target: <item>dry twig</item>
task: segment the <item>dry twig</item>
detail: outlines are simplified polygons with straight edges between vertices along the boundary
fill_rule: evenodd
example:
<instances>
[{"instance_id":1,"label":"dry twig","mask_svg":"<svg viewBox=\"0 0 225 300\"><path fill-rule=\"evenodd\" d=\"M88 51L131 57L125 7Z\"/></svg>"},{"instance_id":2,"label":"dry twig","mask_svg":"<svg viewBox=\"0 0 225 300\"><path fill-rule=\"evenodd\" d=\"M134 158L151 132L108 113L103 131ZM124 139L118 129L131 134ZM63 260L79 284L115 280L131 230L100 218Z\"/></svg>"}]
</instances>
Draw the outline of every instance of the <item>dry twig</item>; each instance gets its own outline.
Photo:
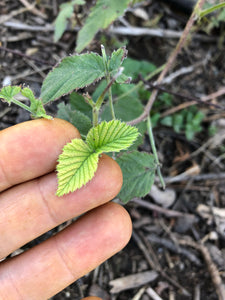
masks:
<instances>
[{"instance_id":1,"label":"dry twig","mask_svg":"<svg viewBox=\"0 0 225 300\"><path fill-rule=\"evenodd\" d=\"M149 254L148 250L147 250L145 245L137 234L133 232L133 237L138 246L143 253L145 257L151 268L154 268L154 265L156 269L153 269L160 273L161 276L165 278L168 282L177 288L181 291L183 295L188 296L190 296L189 292L184 288L176 281L171 277L166 274L162 269L159 263L155 264Z\"/></svg>"},{"instance_id":2,"label":"dry twig","mask_svg":"<svg viewBox=\"0 0 225 300\"><path fill-rule=\"evenodd\" d=\"M182 35L184 33L176 31L164 29L156 28L143 28L131 26L126 27L120 26L116 26L118 27L111 27L109 30L110 33L121 35L132 36L154 36L164 38L172 38L179 39ZM206 42L211 42L216 40L215 37L210 37L200 34L196 34L192 37L199 39Z\"/></svg>"},{"instance_id":3,"label":"dry twig","mask_svg":"<svg viewBox=\"0 0 225 300\"><path fill-rule=\"evenodd\" d=\"M27 9L28 10L32 12L34 14L45 19L47 19L47 15L46 15L40 11L36 8L35 7L36 3L35 2L32 4L31 4L26 0L19 0Z\"/></svg>"},{"instance_id":4,"label":"dry twig","mask_svg":"<svg viewBox=\"0 0 225 300\"><path fill-rule=\"evenodd\" d=\"M167 62L165 67L161 73L157 81L157 85L160 85L162 81L167 73L171 68L174 63L177 56L183 47L186 42L191 29L196 19L197 15L197 11L201 10L201 9L205 2L205 0L198 0L198 1L188 21L177 45L173 52L171 54ZM150 112L153 104L158 94L158 90L154 89L151 95L142 115L135 119L127 123L130 125L135 125L146 119Z\"/></svg>"},{"instance_id":5,"label":"dry twig","mask_svg":"<svg viewBox=\"0 0 225 300\"><path fill-rule=\"evenodd\" d=\"M173 210L164 208L160 206L150 203L146 201L142 200L138 198L134 198L132 201L137 204L148 209L152 211L155 211L166 216L167 217L171 218L178 217L183 217L185 216L194 219L195 217L194 215L180 212L178 211Z\"/></svg>"},{"instance_id":6,"label":"dry twig","mask_svg":"<svg viewBox=\"0 0 225 300\"><path fill-rule=\"evenodd\" d=\"M225 300L225 287L221 278L218 270L216 266L212 260L210 254L208 250L201 242L199 243L193 242L195 241L183 240L178 240L180 244L189 246L194 248L200 251L205 261L210 274L218 296L219 300Z\"/></svg>"},{"instance_id":7,"label":"dry twig","mask_svg":"<svg viewBox=\"0 0 225 300\"><path fill-rule=\"evenodd\" d=\"M161 114L161 118L162 118L169 115L173 114L183 109L191 106L196 104L196 102L201 102L201 104L203 104L207 103L207 101L216 99L216 98L225 94L225 89L224 87L213 93L212 94L205 96L204 96L199 99L190 99L191 101L183 103L173 108L168 110ZM214 106L216 104L210 103L207 104L210 105ZM185 95L181 95L185 98L187 98ZM221 107L216 107L219 108ZM187 97L189 98L191 97Z\"/></svg>"}]
</instances>

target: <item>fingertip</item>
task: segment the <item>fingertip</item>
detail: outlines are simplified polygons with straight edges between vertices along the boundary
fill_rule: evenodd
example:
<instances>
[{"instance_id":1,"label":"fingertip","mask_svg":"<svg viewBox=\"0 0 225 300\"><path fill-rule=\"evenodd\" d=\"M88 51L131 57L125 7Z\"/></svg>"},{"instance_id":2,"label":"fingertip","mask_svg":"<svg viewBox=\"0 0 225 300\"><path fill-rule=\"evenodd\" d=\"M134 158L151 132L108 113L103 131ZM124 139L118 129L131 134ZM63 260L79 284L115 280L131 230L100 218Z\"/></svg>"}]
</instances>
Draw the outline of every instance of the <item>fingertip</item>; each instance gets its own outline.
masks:
<instances>
[{"instance_id":1,"label":"fingertip","mask_svg":"<svg viewBox=\"0 0 225 300\"><path fill-rule=\"evenodd\" d=\"M123 177L121 169L117 162L106 154L102 154L99 160L98 168L96 174L91 183L95 185L97 191L102 191L106 197L105 198L109 200L113 199L119 192L122 186L123 182Z\"/></svg>"},{"instance_id":2,"label":"fingertip","mask_svg":"<svg viewBox=\"0 0 225 300\"><path fill-rule=\"evenodd\" d=\"M77 128L69 122L65 120L58 118L54 118L52 121L53 121L58 129L62 129L59 131L65 132L65 136L69 137L70 138L81 138L81 136ZM47 121L51 121L51 120L45 120Z\"/></svg>"},{"instance_id":3,"label":"fingertip","mask_svg":"<svg viewBox=\"0 0 225 300\"><path fill-rule=\"evenodd\" d=\"M0 160L0 189L1 191L8 188L13 185L41 176L54 170L58 156L62 151L63 146L74 138L80 138L79 132L73 125L66 121L61 119L56 118L52 120L43 119L33 120L21 123L3 130L0 133L0 137L1 141L0 146L0 151L1 155Z\"/></svg>"},{"instance_id":4,"label":"fingertip","mask_svg":"<svg viewBox=\"0 0 225 300\"><path fill-rule=\"evenodd\" d=\"M118 248L116 252L120 251L122 249L126 246L130 239L132 234L132 222L129 214L125 208L119 204L113 202L109 202L111 203L108 203L108 209L109 211L110 209L113 214L112 218L114 219L111 225L115 227L114 231L116 231L114 233L117 238L118 242Z\"/></svg>"}]
</instances>

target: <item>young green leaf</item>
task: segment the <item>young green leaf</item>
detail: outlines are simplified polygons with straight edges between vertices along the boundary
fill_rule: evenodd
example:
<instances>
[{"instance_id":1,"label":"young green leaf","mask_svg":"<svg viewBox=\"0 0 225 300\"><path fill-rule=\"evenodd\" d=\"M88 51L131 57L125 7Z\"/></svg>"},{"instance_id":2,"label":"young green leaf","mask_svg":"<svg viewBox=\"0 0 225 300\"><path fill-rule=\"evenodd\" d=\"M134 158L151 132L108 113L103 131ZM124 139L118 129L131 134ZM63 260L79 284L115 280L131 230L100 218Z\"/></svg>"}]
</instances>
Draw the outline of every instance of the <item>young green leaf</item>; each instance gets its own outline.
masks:
<instances>
[{"instance_id":1,"label":"young green leaf","mask_svg":"<svg viewBox=\"0 0 225 300\"><path fill-rule=\"evenodd\" d=\"M57 168L58 186L57 195L61 196L67 193L72 192L86 184L86 183L92 179L97 169L99 155L104 152L120 151L120 150L128 148L138 136L137 128L128 125L118 120L114 120L109 122L103 122L90 130L87 136L86 143L79 139L74 139L63 148L63 152L59 157Z\"/></svg>"},{"instance_id":2,"label":"young green leaf","mask_svg":"<svg viewBox=\"0 0 225 300\"><path fill-rule=\"evenodd\" d=\"M63 153L59 157L57 168L58 176L58 184L57 195L61 196L68 193L80 188L90 180L92 179L97 169L98 161L98 154L93 152L89 147L83 140L79 139L74 139L63 148Z\"/></svg>"},{"instance_id":3,"label":"young green leaf","mask_svg":"<svg viewBox=\"0 0 225 300\"><path fill-rule=\"evenodd\" d=\"M118 72L119 67L121 66L123 62L127 55L127 51L125 47L122 47L112 53L111 57L109 61L109 71L111 75L111 77L114 77ZM120 84L125 83L130 83L132 78L130 77L129 77L123 73L116 78L116 82Z\"/></svg>"},{"instance_id":4,"label":"young green leaf","mask_svg":"<svg viewBox=\"0 0 225 300\"><path fill-rule=\"evenodd\" d=\"M136 118L141 115L144 109L142 104L135 92L133 94L134 97L129 96L125 96L117 101L114 105L114 109L116 117L122 121L127 122L131 120ZM143 141L144 133L146 130L146 126L145 122L141 122L135 127L137 127L140 134L129 150L136 150L139 145L143 144ZM110 108L108 104L106 104L102 111L101 118L103 120L109 121L111 117ZM116 94L120 95L120 91L119 89L123 86L117 85L116 84L114 89Z\"/></svg>"},{"instance_id":5,"label":"young green leaf","mask_svg":"<svg viewBox=\"0 0 225 300\"><path fill-rule=\"evenodd\" d=\"M7 86L3 87L0 91L0 99L2 99L9 103L10 105L12 101L14 96L18 94L21 90L21 87L19 86Z\"/></svg>"},{"instance_id":6,"label":"young green leaf","mask_svg":"<svg viewBox=\"0 0 225 300\"><path fill-rule=\"evenodd\" d=\"M105 69L102 57L97 54L93 53L86 53L88 54L77 55L64 58L59 65L48 74L43 83L41 91L41 98L44 104L57 99L63 95L67 94L76 89L82 88L86 86L91 84L100 79L104 76Z\"/></svg>"},{"instance_id":7,"label":"young green leaf","mask_svg":"<svg viewBox=\"0 0 225 300\"><path fill-rule=\"evenodd\" d=\"M52 119L52 117L47 115L42 103L41 100L35 98L35 97L32 90L26 87L22 89L21 90L21 94L30 100L30 104L31 116L34 118L43 118L41 117L48 119Z\"/></svg>"},{"instance_id":8,"label":"young green leaf","mask_svg":"<svg viewBox=\"0 0 225 300\"><path fill-rule=\"evenodd\" d=\"M41 118L52 119L52 117L47 115L42 103L41 100L35 98L35 97L31 89L27 88L28 87L23 88L20 86L5 86L7 87L3 87L0 91L0 97L10 104L12 103L16 104L21 107L30 112L32 117L35 118ZM30 100L30 107L16 99L15 96L20 93L25 97Z\"/></svg>"},{"instance_id":9,"label":"young green leaf","mask_svg":"<svg viewBox=\"0 0 225 300\"><path fill-rule=\"evenodd\" d=\"M116 72L121 65L123 61L126 57L127 56L127 52L128 52L125 47L121 47L123 48L120 48L112 53L109 63L109 70L110 72L116 70Z\"/></svg>"},{"instance_id":10,"label":"young green leaf","mask_svg":"<svg viewBox=\"0 0 225 300\"><path fill-rule=\"evenodd\" d=\"M103 29L107 28L110 24L120 16L122 16L128 5L132 1L128 0L122 0L124 1L118 0L98 0L87 18L83 28L79 31L78 36L76 50L77 52L81 52L92 40L99 29Z\"/></svg>"},{"instance_id":11,"label":"young green leaf","mask_svg":"<svg viewBox=\"0 0 225 300\"><path fill-rule=\"evenodd\" d=\"M121 190L118 196L125 204L130 200L135 197L142 197L148 194L154 181L156 166L157 168L153 155L143 152L135 151L131 153L125 153L116 159L122 170L123 174L123 185Z\"/></svg>"},{"instance_id":12,"label":"young green leaf","mask_svg":"<svg viewBox=\"0 0 225 300\"><path fill-rule=\"evenodd\" d=\"M104 121L100 124L89 131L86 141L90 148L94 149L97 153L101 154L103 152L117 152L123 149L126 149L135 141L139 134L137 128L130 126L125 123L118 120L113 120L109 122Z\"/></svg>"}]
</instances>

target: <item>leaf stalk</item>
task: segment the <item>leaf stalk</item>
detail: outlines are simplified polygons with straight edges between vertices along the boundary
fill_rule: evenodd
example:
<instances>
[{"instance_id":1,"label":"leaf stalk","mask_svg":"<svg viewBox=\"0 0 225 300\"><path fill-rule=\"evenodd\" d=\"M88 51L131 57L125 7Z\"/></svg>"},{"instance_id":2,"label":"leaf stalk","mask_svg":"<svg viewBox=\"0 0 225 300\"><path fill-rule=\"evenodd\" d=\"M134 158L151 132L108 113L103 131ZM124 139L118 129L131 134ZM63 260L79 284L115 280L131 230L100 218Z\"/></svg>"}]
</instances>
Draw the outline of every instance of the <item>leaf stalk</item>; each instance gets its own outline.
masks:
<instances>
[{"instance_id":1,"label":"leaf stalk","mask_svg":"<svg viewBox=\"0 0 225 300\"><path fill-rule=\"evenodd\" d=\"M102 55L105 66L105 75L108 88L109 101L110 109L112 117L112 119L116 120L115 113L113 105L112 91L111 86L111 81L108 65L108 61L107 56L105 50L105 48L102 44L101 47Z\"/></svg>"},{"instance_id":2,"label":"leaf stalk","mask_svg":"<svg viewBox=\"0 0 225 300\"><path fill-rule=\"evenodd\" d=\"M160 180L161 185L164 191L165 187L165 183L163 177L161 173L161 169L160 166L161 166L159 161L157 152L154 139L152 128L151 120L149 115L148 114L147 121L147 128L149 136L151 146L152 150L157 166L156 170L159 178Z\"/></svg>"},{"instance_id":3,"label":"leaf stalk","mask_svg":"<svg viewBox=\"0 0 225 300\"><path fill-rule=\"evenodd\" d=\"M35 116L34 112L30 109L31 108L21 102L14 98L11 98L11 102L15 104L28 111L33 115Z\"/></svg>"}]
</instances>

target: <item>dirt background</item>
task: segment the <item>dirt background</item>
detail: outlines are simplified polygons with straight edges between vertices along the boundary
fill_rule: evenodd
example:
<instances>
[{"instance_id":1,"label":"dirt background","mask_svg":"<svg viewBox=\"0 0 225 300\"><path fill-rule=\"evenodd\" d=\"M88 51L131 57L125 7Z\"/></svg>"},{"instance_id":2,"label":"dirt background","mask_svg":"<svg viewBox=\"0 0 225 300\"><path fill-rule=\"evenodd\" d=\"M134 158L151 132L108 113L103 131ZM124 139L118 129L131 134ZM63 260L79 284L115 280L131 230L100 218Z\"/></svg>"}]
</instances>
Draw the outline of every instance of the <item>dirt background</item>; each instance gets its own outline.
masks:
<instances>
[{"instance_id":1,"label":"dirt background","mask_svg":"<svg viewBox=\"0 0 225 300\"><path fill-rule=\"evenodd\" d=\"M157 126L154 131L156 145L162 165L162 172L167 184L166 192L158 192L155 196L151 193L143 199L135 199L125 206L133 220L134 233L130 242L125 249L51 299L79 299L83 296L94 295L107 299L120 300L135 299L147 300L152 299L219 299L218 295L225 279L225 157L225 109L225 54L225 25L222 21L210 30L208 20L194 27L192 37L188 41L176 60L176 64L172 72L191 67L191 71L181 74L163 87L169 92L181 95L173 97L173 108L175 109L198 98L211 95L208 103L197 103L199 109L205 113L202 131L189 142L183 133L176 133L171 127ZM25 84L30 86L38 97L42 82L49 70L62 58L73 53L76 41L76 32L71 21L67 30L58 43L53 42L53 23L58 13L60 4L65 1L53 0L44 0L36 1L36 9L29 10L27 1L0 0L0 84ZM107 49L113 50L116 45L126 45L130 57L151 62L158 66L166 62L178 39L173 36L183 30L192 8L192 1L152 1L143 2L128 10L124 16L114 24L115 27L131 25L140 28L165 29L163 37L143 34L139 36L114 34L109 30L99 33L87 50L99 52L101 42L105 41ZM15 106L0 102L0 130L30 119L30 114ZM82 24L93 1L88 1L84 7L76 11L76 18ZM23 247L22 252L39 243L61 229L56 228L50 232ZM47 111L55 117L58 102L47 106ZM120 292L113 292L112 287L118 287L118 282L113 284L112 279L119 279L122 287ZM141 150L151 151L147 140ZM161 114L171 114L167 107L162 107ZM216 129L213 134L208 131L213 125ZM222 95L212 95L220 90ZM160 298L152 294L152 290L156 292ZM169 29L171 36L165 37ZM129 274L134 277L126 279Z\"/></svg>"}]
</instances>

